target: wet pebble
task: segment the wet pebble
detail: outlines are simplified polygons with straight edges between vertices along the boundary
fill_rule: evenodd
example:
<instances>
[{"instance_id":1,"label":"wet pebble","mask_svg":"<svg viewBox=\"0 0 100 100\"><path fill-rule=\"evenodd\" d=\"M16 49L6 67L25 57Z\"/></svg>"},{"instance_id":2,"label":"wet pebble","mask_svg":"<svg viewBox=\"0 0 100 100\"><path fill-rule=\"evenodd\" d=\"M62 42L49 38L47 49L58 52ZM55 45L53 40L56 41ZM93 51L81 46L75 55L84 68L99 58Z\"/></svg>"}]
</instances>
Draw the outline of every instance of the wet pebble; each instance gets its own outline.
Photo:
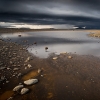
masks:
<instances>
[{"instance_id":1,"label":"wet pebble","mask_svg":"<svg viewBox=\"0 0 100 100\"><path fill-rule=\"evenodd\" d=\"M19 91L22 87L23 89L24 85L20 85L16 86L13 90L14 91Z\"/></svg>"},{"instance_id":2,"label":"wet pebble","mask_svg":"<svg viewBox=\"0 0 100 100\"><path fill-rule=\"evenodd\" d=\"M33 66L29 64L28 63L28 68L31 68Z\"/></svg>"},{"instance_id":3,"label":"wet pebble","mask_svg":"<svg viewBox=\"0 0 100 100\"><path fill-rule=\"evenodd\" d=\"M19 68L15 68L12 70L16 71L20 69Z\"/></svg>"},{"instance_id":4,"label":"wet pebble","mask_svg":"<svg viewBox=\"0 0 100 100\"><path fill-rule=\"evenodd\" d=\"M43 70L40 69L38 69L38 73L39 73Z\"/></svg>"},{"instance_id":5,"label":"wet pebble","mask_svg":"<svg viewBox=\"0 0 100 100\"><path fill-rule=\"evenodd\" d=\"M30 91L29 90L28 88L22 88L21 91L21 95L25 94Z\"/></svg>"},{"instance_id":6,"label":"wet pebble","mask_svg":"<svg viewBox=\"0 0 100 100\"><path fill-rule=\"evenodd\" d=\"M25 81L24 80L24 84L28 85L32 85L38 82L38 79L30 79Z\"/></svg>"}]
</instances>

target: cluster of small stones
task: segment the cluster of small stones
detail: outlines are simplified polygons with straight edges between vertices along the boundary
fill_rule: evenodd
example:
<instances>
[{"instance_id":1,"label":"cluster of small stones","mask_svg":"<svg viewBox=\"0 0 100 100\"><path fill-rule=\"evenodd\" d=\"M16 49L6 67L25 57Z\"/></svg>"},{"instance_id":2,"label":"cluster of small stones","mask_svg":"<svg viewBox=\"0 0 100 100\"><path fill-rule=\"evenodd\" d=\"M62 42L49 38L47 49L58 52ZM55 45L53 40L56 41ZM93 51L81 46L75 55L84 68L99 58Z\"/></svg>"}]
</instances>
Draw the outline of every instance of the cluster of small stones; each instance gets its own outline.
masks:
<instances>
[{"instance_id":1,"label":"cluster of small stones","mask_svg":"<svg viewBox=\"0 0 100 100\"><path fill-rule=\"evenodd\" d=\"M13 92L17 92L19 94L23 95L29 92L31 90L29 88L25 87L25 85L30 86L30 85L34 85L34 84L38 83L38 79L31 79L24 81L23 84L21 83L13 88ZM13 95L12 97L10 97L6 100L12 100L13 99Z\"/></svg>"},{"instance_id":2,"label":"cluster of small stones","mask_svg":"<svg viewBox=\"0 0 100 100\"><path fill-rule=\"evenodd\" d=\"M8 44L8 42L1 40L0 41L0 85L1 83L0 87L1 85L0 89L1 89L3 84L9 83L9 80L14 77L14 78L18 78L23 75L20 70L21 70L22 67L26 68L24 69L30 68L32 67L30 63L29 65L29 62L32 58L26 49L24 48L20 45L13 42L14 43L10 42Z\"/></svg>"},{"instance_id":3,"label":"cluster of small stones","mask_svg":"<svg viewBox=\"0 0 100 100\"><path fill-rule=\"evenodd\" d=\"M25 86L30 86L35 84L38 83L38 79L29 79L23 82L24 83L19 83L18 85L14 87L12 91L17 93L21 95L23 95L29 92L31 90L27 87ZM11 100L15 97L11 96L13 97L10 97L6 100ZM43 70L39 69L37 71L38 73L42 73L40 72ZM41 75L42 77L44 76L42 75Z\"/></svg>"}]
</instances>

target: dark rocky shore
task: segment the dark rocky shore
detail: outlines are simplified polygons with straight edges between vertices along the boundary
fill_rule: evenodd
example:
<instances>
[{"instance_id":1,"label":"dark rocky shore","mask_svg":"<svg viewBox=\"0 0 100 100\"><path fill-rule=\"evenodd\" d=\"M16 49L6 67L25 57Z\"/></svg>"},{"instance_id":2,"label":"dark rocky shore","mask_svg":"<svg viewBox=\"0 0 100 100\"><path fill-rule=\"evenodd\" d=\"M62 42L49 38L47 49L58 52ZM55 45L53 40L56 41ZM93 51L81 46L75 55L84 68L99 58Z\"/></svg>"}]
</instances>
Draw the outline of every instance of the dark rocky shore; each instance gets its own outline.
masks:
<instances>
[{"instance_id":1,"label":"dark rocky shore","mask_svg":"<svg viewBox=\"0 0 100 100\"><path fill-rule=\"evenodd\" d=\"M48 58L44 59L41 59L36 57L28 52L25 48L18 44L1 40L0 41L0 100L49 100L96 100L100 100L100 58L99 58L92 56L86 56L71 54L67 53L63 53L59 55L51 54ZM23 86L23 88L28 89L27 93L21 95L22 91L20 88L18 91L14 91L14 88L19 85ZM25 84L25 81L30 79L37 79L38 81L35 80L36 83L31 85Z\"/></svg>"}]
</instances>

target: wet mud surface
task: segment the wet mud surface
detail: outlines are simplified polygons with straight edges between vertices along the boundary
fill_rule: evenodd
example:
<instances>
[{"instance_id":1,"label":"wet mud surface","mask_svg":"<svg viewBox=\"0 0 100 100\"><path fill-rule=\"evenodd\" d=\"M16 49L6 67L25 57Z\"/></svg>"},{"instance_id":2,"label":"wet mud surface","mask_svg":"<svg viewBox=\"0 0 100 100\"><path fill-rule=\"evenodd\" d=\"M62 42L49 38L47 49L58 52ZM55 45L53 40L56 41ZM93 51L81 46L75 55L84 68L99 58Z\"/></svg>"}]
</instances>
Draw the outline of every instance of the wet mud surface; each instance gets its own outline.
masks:
<instances>
[{"instance_id":1,"label":"wet mud surface","mask_svg":"<svg viewBox=\"0 0 100 100\"><path fill-rule=\"evenodd\" d=\"M12 45L12 49L10 49L9 45L4 42L2 41L0 41L1 44L7 45L9 52L14 51L12 50L16 51L18 57L17 59L16 57L14 62L13 59L9 59L8 51L4 51L6 50L4 46L4 49L0 51L1 55L0 57L0 61L3 63L0 67L4 66L5 67L7 68L1 70L0 71L0 77L4 75L6 79L0 82L0 100L6 100L10 97L13 97L12 100L68 100L100 100L100 58L94 57L95 56L82 55L84 56L80 55L71 54L67 53L58 55L52 54L47 58L43 59L44 58L38 58L34 56L33 56L31 60L26 63L25 64L25 59L26 61L27 57L32 56L25 50L21 50L19 54L18 47L22 48L21 47L17 45L9 44ZM35 78L39 80L40 81L36 84L28 86L24 85L24 87L26 87L30 89L31 90L27 93L28 94L22 95L18 92L13 92L12 89L20 83L24 84L23 83L24 81L31 78ZM31 64L32 66L33 67L29 68L26 69L27 64ZM19 70L14 71L13 68L19 68ZM11 64L7 63L11 61L16 63ZM39 73L38 74L38 69L41 69L41 72ZM19 78L18 75L20 73L22 74ZM0 49L2 49L2 45L0 45ZM53 57L57 57L57 59L53 59ZM15 57L12 54L11 58ZM6 54L2 54L3 51ZM10 70L6 69L8 68L6 67L10 68ZM71 56L71 58L69 58L67 57ZM21 61L20 63L18 60L18 59ZM17 46L15 47L14 47L15 45ZM6 82L9 81L8 83Z\"/></svg>"}]
</instances>

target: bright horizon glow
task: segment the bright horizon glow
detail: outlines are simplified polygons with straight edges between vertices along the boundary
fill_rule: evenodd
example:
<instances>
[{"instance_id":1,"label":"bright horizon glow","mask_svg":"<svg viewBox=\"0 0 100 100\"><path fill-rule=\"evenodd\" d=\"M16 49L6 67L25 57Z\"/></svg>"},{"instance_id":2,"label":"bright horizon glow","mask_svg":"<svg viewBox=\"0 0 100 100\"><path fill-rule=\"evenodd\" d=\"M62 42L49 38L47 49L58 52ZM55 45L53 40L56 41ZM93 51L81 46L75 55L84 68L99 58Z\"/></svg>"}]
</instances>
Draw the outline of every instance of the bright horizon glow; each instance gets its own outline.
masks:
<instances>
[{"instance_id":1,"label":"bright horizon glow","mask_svg":"<svg viewBox=\"0 0 100 100\"><path fill-rule=\"evenodd\" d=\"M9 28L24 28L37 29L47 29L51 28L58 29L73 29L74 27L74 25L62 24L55 25L57 24L53 25L35 25L22 23L14 23L4 22L0 22L0 26L2 27Z\"/></svg>"}]
</instances>

